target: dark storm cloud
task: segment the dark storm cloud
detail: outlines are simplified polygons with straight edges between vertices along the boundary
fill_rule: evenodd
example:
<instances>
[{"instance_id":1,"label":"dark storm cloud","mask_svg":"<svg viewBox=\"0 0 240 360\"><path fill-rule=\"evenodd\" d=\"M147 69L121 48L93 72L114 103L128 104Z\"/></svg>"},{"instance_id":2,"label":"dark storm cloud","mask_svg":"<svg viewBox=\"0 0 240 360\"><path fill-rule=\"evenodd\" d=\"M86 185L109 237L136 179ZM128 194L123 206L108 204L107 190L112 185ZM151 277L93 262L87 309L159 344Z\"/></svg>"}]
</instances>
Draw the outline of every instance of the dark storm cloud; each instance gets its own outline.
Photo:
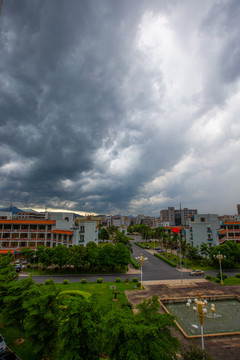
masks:
<instances>
[{"instance_id":1,"label":"dark storm cloud","mask_svg":"<svg viewBox=\"0 0 240 360\"><path fill-rule=\"evenodd\" d=\"M176 0L170 4L164 1L83 1L71 0L39 1L27 0L19 2L10 0L3 5L0 27L0 82L1 86L0 103L1 112L0 117L1 157L0 161L1 193L4 202L12 201L26 207L46 205L56 207L66 207L85 211L106 212L120 211L124 213L139 212L157 213L159 209L177 201L182 195L191 204L189 189L182 184L198 174L197 164L202 155L218 147L223 137L218 137L210 144L200 140L198 132L201 127L208 134L211 118L206 115L216 107L226 104L231 94L229 83L236 83L240 72L237 66L239 58L239 26L236 20L239 8L236 1L200 5L191 1L181 5ZM185 167L185 159L191 154L190 169ZM177 182L176 168L179 172L182 165L185 169ZM209 47L209 58L204 58L203 49ZM202 171L209 171L208 165L202 164ZM209 44L217 44L216 49L211 51ZM219 121L219 126L222 131L226 126ZM229 144L234 135L229 133ZM196 182L196 188L204 183Z\"/></svg>"}]
</instances>

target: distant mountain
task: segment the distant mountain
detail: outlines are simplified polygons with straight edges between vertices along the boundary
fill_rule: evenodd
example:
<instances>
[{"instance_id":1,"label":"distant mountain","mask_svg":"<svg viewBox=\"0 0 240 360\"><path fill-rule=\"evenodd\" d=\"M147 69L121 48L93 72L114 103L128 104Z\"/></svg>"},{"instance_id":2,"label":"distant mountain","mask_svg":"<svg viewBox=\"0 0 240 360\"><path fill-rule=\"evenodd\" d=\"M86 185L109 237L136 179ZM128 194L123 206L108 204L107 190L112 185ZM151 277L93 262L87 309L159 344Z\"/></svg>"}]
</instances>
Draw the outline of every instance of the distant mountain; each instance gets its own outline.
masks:
<instances>
[{"instance_id":1,"label":"distant mountain","mask_svg":"<svg viewBox=\"0 0 240 360\"><path fill-rule=\"evenodd\" d=\"M3 208L0 209L0 211L12 211L13 214L16 214L20 212L24 212L25 211L14 206L11 207Z\"/></svg>"}]
</instances>

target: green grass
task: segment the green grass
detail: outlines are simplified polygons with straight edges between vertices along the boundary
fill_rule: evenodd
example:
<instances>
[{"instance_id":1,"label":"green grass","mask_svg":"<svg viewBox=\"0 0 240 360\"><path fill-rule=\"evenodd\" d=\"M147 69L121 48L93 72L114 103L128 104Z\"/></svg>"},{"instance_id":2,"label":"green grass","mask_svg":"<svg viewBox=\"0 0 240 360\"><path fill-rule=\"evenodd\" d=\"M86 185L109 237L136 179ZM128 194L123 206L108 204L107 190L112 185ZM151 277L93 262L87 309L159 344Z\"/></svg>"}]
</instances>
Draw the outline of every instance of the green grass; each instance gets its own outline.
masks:
<instances>
[{"instance_id":1,"label":"green grass","mask_svg":"<svg viewBox=\"0 0 240 360\"><path fill-rule=\"evenodd\" d=\"M15 328L9 327L4 327L0 329L1 333L4 337L6 342L10 349L16 353L22 360L31 360L33 359L33 355L31 347L28 341L26 340L21 344L20 345L16 345L14 344L15 340L19 338L19 330ZM39 360L42 358L35 355L34 356L34 360ZM24 332L23 334L23 339L24 337Z\"/></svg>"},{"instance_id":2,"label":"green grass","mask_svg":"<svg viewBox=\"0 0 240 360\"><path fill-rule=\"evenodd\" d=\"M240 285L240 278L232 277L228 277L228 278L223 280L224 285ZM210 278L212 279L208 280L214 282L215 280L215 278Z\"/></svg>"},{"instance_id":3,"label":"green grass","mask_svg":"<svg viewBox=\"0 0 240 360\"><path fill-rule=\"evenodd\" d=\"M123 282L120 283L112 282L94 283L89 283L84 284L78 283L60 284L56 284L56 287L62 290L78 290L90 293L91 294L97 294L99 302L100 307L104 307L107 311L114 307L115 308L119 308L122 304L127 302L127 298L124 291L127 290L133 290L134 286L133 282L126 284ZM112 300L114 297L113 291L119 291L119 294L117 296L118 302L113 302ZM114 286L117 288L115 290L111 289L110 286Z\"/></svg>"}]
</instances>

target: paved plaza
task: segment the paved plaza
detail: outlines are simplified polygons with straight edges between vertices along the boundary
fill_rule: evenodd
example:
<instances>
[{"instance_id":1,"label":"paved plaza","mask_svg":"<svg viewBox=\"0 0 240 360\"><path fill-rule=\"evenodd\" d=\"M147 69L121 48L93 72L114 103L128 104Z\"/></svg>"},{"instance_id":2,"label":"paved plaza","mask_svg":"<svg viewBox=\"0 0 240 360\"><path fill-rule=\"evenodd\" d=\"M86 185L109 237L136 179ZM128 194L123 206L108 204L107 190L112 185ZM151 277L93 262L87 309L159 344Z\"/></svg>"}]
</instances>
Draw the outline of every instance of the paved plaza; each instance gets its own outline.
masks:
<instances>
[{"instance_id":1,"label":"paved plaza","mask_svg":"<svg viewBox=\"0 0 240 360\"><path fill-rule=\"evenodd\" d=\"M138 290L126 291L127 298L132 303L134 307L138 304L142 302L143 299L147 299L155 295L159 296L160 299L188 297L197 297L200 292L203 296L228 295L236 295L240 296L240 286L224 286L201 279L189 279L183 281L182 285L180 280L171 280L149 281L143 282L144 290ZM204 338L205 348L216 360L240 360L240 335L227 336L207 337ZM195 344L201 347L201 339L199 338L189 340L184 337L180 331L174 331L174 335L178 337L183 346L187 347L191 344Z\"/></svg>"}]
</instances>

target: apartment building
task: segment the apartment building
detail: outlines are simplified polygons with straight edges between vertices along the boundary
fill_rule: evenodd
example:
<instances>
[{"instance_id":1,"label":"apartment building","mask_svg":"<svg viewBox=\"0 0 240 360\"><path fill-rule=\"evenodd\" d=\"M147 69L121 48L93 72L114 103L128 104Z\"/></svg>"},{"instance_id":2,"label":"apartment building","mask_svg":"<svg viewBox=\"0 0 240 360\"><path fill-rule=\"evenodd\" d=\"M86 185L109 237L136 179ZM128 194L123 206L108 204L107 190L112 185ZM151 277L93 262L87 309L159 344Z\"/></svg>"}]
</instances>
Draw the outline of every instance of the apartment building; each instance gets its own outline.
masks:
<instances>
[{"instance_id":1,"label":"apartment building","mask_svg":"<svg viewBox=\"0 0 240 360\"><path fill-rule=\"evenodd\" d=\"M181 209L176 209L173 207L168 207L168 209L166 210L161 210L160 213L160 221L163 222L168 222L170 226L186 226L188 219L189 215L197 215L198 211L197 209L191 209L185 208Z\"/></svg>"},{"instance_id":2,"label":"apartment building","mask_svg":"<svg viewBox=\"0 0 240 360\"><path fill-rule=\"evenodd\" d=\"M188 228L186 228L186 243L196 247L196 246L200 247L201 243L205 243L209 245L209 247L217 246L219 243L218 235L219 227L218 214L196 214L189 216L188 224Z\"/></svg>"},{"instance_id":3,"label":"apartment building","mask_svg":"<svg viewBox=\"0 0 240 360\"><path fill-rule=\"evenodd\" d=\"M240 218L239 220L237 215L235 220L221 221L220 224L220 228L218 232L219 238L219 244L223 244L225 241L230 240L236 242L234 243L239 243L240 241Z\"/></svg>"},{"instance_id":4,"label":"apartment building","mask_svg":"<svg viewBox=\"0 0 240 360\"><path fill-rule=\"evenodd\" d=\"M23 219L21 215L19 218L13 217L15 218L2 219L2 213L0 210L0 253L5 253L9 251L13 252L16 248L19 249L27 247L35 249L39 246L54 247L60 244L69 247L73 245L85 245L90 241L98 242L98 238L97 223L85 221L78 226L75 226L73 213L45 213L45 219L26 219L28 218Z\"/></svg>"}]
</instances>

